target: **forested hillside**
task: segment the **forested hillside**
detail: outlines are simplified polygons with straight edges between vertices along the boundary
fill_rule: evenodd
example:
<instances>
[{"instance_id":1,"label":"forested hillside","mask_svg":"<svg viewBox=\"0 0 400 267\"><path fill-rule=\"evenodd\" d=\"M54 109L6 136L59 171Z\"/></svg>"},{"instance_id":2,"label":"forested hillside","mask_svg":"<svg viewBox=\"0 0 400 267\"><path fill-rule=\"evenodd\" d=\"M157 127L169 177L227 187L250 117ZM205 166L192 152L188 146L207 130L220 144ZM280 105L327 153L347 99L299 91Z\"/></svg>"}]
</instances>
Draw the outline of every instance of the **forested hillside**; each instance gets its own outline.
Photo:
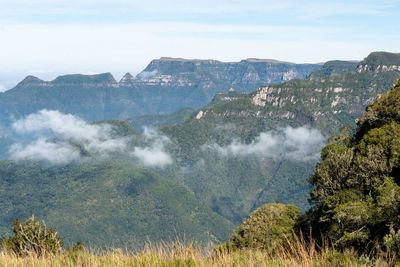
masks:
<instances>
[{"instance_id":1,"label":"forested hillside","mask_svg":"<svg viewBox=\"0 0 400 267\"><path fill-rule=\"evenodd\" d=\"M399 83L387 93L378 98L357 121L357 128L353 131L344 131L339 135L331 138L321 154L322 159L310 179L313 189L311 193L312 200L315 208L308 215L316 231L330 237L335 244L341 248L353 247L361 251L370 252L391 251L395 256L400 246L400 226L399 222L400 192L400 88L400 80Z\"/></svg>"},{"instance_id":2,"label":"forested hillside","mask_svg":"<svg viewBox=\"0 0 400 267\"><path fill-rule=\"evenodd\" d=\"M208 207L196 198L194 194L184 186L163 177L150 170L128 164L112 162L101 162L89 164L69 165L61 167L48 167L35 163L16 164L11 162L3 161L0 165L0 205L2 212L0 219L0 232L2 236L10 234L10 225L15 218L25 218L33 214L38 218L45 220L49 227L55 227L68 245L80 241L89 246L106 248L110 247L119 247L140 248L148 241L157 242L161 240L182 240L186 238L203 242L225 240L233 226L230 222L215 213Z\"/></svg>"},{"instance_id":3,"label":"forested hillside","mask_svg":"<svg viewBox=\"0 0 400 267\"><path fill-rule=\"evenodd\" d=\"M317 78L313 75L305 80L295 79L282 84L262 87L256 91L240 98L212 108L203 108L196 112L191 119L181 125L162 128L162 130L179 148L176 152L176 156L187 168L181 178L195 193L199 197L220 214L239 224L245 215L262 204L279 200L285 203L296 203L304 212L308 207L307 199L310 188L307 180L319 158L319 152L328 136L337 133L343 125L355 125L355 120L378 95L387 91L400 77L400 55L396 54L377 52L370 55L347 74L341 75L334 74ZM342 69L343 63L339 62L337 68ZM329 61L328 66L334 64Z\"/></svg>"}]
</instances>

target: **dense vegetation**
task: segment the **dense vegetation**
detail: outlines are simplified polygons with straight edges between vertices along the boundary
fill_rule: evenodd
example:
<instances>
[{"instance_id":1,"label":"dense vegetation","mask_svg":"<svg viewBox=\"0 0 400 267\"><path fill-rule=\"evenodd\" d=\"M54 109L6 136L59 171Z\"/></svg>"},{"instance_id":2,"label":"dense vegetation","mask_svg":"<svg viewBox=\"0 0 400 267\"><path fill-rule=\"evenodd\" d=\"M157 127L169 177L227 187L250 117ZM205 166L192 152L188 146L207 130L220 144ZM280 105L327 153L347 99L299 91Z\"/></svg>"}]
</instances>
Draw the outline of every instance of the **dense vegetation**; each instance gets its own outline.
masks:
<instances>
[{"instance_id":1,"label":"dense vegetation","mask_svg":"<svg viewBox=\"0 0 400 267\"><path fill-rule=\"evenodd\" d=\"M219 247L217 251L234 251L238 249L247 249L262 248L266 253L283 247L291 248L293 241L301 237L311 229L311 235L306 243L310 244L319 243L322 248L328 243L332 245L337 251L355 251L361 255L369 254L376 258L384 256L399 262L400 237L400 123L400 80L397 85L388 92L377 99L357 121L357 127L355 131L351 131L350 127L344 127L340 134L330 139L328 145L324 147L321 153L322 160L317 166L314 173L309 179L313 187L311 195L312 208L304 215L299 215L299 209L294 205L285 205L277 203L262 206L254 212L250 214L231 236L230 241ZM323 250L318 249L318 253L323 253Z\"/></svg>"},{"instance_id":2,"label":"dense vegetation","mask_svg":"<svg viewBox=\"0 0 400 267\"><path fill-rule=\"evenodd\" d=\"M344 75L352 71L357 67L358 63L359 62L342 61L337 60L333 61L329 61L325 63L321 69L312 73L309 77L310 78L318 78L332 76L339 76Z\"/></svg>"},{"instance_id":3,"label":"dense vegetation","mask_svg":"<svg viewBox=\"0 0 400 267\"><path fill-rule=\"evenodd\" d=\"M330 238L339 247L354 247L360 250L369 251L387 250L397 254L400 247L400 185L400 82L387 93L377 99L360 118L357 123L357 128L354 133L345 132L335 137L331 138L329 144L321 151L322 161L318 165L315 172L310 178L313 188L311 195L315 208L309 215L316 228Z\"/></svg>"},{"instance_id":4,"label":"dense vegetation","mask_svg":"<svg viewBox=\"0 0 400 267\"><path fill-rule=\"evenodd\" d=\"M219 248L221 250L226 249L231 250L252 248L253 249L259 249L270 252L274 252L291 242L293 242L293 233L297 219L300 214L300 210L297 206L292 204L286 205L278 203L272 204L265 204L250 214L231 236L230 241L228 241L223 246Z\"/></svg>"},{"instance_id":5,"label":"dense vegetation","mask_svg":"<svg viewBox=\"0 0 400 267\"><path fill-rule=\"evenodd\" d=\"M315 242L293 233L294 224L299 214L298 208L294 205L276 204L265 205L249 216L232 237L233 241L214 248L210 242L206 248L190 241L178 242L174 241L160 243L155 245L148 242L143 250L124 250L120 249L89 251L80 241L73 247L61 249L62 240L55 230L46 228L44 222L39 222L31 216L22 222L17 219L13 224L14 236L2 240L2 250L0 254L0 264L7 266L117 266L394 266L398 259L389 253L377 255L360 255L353 250L340 251L325 243L319 245Z\"/></svg>"},{"instance_id":6,"label":"dense vegetation","mask_svg":"<svg viewBox=\"0 0 400 267\"><path fill-rule=\"evenodd\" d=\"M0 223L0 231L1 235L11 234L9 226L15 218L24 218L33 214L38 218L45 220L48 225L56 228L68 245L80 240L89 246L100 247L140 247L148 240L152 241L181 239L185 237L205 242L209 240L225 240L229 231L232 227L228 221L214 213L206 206L195 198L194 194L184 186L169 180L149 170L130 164L110 162L103 162L63 166L65 167L46 166L36 163L17 164L3 160L0 164L0 208L2 212Z\"/></svg>"},{"instance_id":7,"label":"dense vegetation","mask_svg":"<svg viewBox=\"0 0 400 267\"><path fill-rule=\"evenodd\" d=\"M165 115L143 115L139 116L131 117L125 120L131 127L137 131L143 131L144 127L148 127L157 128L165 126L170 126L184 123L188 119L189 119L191 115L195 110L188 108L183 108L171 114Z\"/></svg>"}]
</instances>

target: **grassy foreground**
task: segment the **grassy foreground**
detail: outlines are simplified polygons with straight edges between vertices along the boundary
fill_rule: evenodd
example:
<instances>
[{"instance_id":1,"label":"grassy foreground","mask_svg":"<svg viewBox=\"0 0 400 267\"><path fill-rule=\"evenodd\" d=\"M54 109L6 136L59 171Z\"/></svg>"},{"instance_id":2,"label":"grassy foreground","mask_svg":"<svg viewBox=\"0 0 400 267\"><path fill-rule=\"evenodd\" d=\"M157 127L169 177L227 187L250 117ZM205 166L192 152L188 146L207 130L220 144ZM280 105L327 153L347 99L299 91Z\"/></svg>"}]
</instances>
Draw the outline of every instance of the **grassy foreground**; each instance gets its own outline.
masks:
<instances>
[{"instance_id":1,"label":"grassy foreground","mask_svg":"<svg viewBox=\"0 0 400 267\"><path fill-rule=\"evenodd\" d=\"M229 252L214 253L211 245L205 248L196 246L192 244L174 243L166 243L156 246L148 246L140 252L125 252L119 249L94 253L90 253L87 251L70 252L66 251L57 255L51 255L39 258L33 254L26 257L18 257L2 252L0 254L0 266L248 266L246 267L255 266L392 266L396 265L390 257L373 258L368 256L359 256L354 251L339 252L331 248L319 248L313 243L310 244L298 239L285 247L280 247L277 252L271 253L259 250L245 250L228 253Z\"/></svg>"}]
</instances>

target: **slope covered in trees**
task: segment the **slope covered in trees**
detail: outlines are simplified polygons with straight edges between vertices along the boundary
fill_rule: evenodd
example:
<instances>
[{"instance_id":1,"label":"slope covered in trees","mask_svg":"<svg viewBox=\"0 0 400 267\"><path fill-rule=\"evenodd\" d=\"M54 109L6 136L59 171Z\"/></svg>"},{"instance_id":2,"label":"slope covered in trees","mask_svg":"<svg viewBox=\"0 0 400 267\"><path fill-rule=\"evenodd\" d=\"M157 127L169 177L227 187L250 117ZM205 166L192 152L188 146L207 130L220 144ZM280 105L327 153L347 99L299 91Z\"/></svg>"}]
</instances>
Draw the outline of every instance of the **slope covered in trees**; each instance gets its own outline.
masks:
<instances>
[{"instance_id":1,"label":"slope covered in trees","mask_svg":"<svg viewBox=\"0 0 400 267\"><path fill-rule=\"evenodd\" d=\"M152 171L130 164L107 162L61 166L47 166L37 163L18 164L6 161L0 161L0 208L2 212L0 218L0 237L10 234L10 225L15 218L25 218L33 214L41 220L45 220L48 225L56 228L65 241L69 245L79 241L90 247L133 247L140 248L148 241L170 240L187 238L200 241L217 240L225 240L232 226L228 221L210 210L207 206L197 200L193 193L184 186L169 180Z\"/></svg>"},{"instance_id":2,"label":"slope covered in trees","mask_svg":"<svg viewBox=\"0 0 400 267\"><path fill-rule=\"evenodd\" d=\"M357 127L354 133L346 132L330 139L329 143L321 152L322 159L310 179L313 188L311 195L315 208L310 214L315 228L330 238L340 247L353 247L363 250L391 250L395 253L400 247L400 126L400 81L395 87L377 99L357 121Z\"/></svg>"},{"instance_id":3,"label":"slope covered in trees","mask_svg":"<svg viewBox=\"0 0 400 267\"><path fill-rule=\"evenodd\" d=\"M313 187L310 195L312 207L305 215L299 215L299 210L295 205L291 204L286 205L278 203L264 205L249 215L231 236L230 241L218 247L218 251L235 251L239 249L247 249L260 248L269 252L274 251L279 246L278 255L287 249L301 250L302 246L296 246L304 242L312 246L316 243L322 247L317 250L320 255L328 250L330 245L339 252L354 251L363 257L367 255L377 258L385 257L390 266L399 264L400 234L400 92L400 81L391 90L379 97L375 101L357 121L357 127L354 131L348 126L342 128L340 134L331 138L321 153L321 161L317 166L313 174L309 179ZM335 257L341 257L338 252ZM305 234L307 240L302 239ZM306 235L312 233L311 237Z\"/></svg>"}]
</instances>

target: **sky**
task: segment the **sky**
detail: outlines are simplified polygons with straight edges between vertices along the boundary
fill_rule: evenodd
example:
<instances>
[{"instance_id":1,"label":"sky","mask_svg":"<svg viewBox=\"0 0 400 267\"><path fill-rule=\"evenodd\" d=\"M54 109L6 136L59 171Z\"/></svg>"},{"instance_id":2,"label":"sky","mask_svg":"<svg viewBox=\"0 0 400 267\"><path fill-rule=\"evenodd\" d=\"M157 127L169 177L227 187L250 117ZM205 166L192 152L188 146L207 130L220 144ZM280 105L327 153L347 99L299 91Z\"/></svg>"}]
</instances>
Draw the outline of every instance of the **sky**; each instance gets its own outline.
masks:
<instances>
[{"instance_id":1,"label":"sky","mask_svg":"<svg viewBox=\"0 0 400 267\"><path fill-rule=\"evenodd\" d=\"M334 59L351 60L361 60L374 51L400 52L400 0L366 0L362 1L348 0L279 0L99 0L0 0L0 92L12 88L27 75L33 75L49 81L59 75L73 73L89 74L111 72L118 80L126 71L136 75L147 66L151 60L165 56L186 58L213 59L224 61L237 61L248 58L268 58L299 63L318 63Z\"/></svg>"}]
</instances>

